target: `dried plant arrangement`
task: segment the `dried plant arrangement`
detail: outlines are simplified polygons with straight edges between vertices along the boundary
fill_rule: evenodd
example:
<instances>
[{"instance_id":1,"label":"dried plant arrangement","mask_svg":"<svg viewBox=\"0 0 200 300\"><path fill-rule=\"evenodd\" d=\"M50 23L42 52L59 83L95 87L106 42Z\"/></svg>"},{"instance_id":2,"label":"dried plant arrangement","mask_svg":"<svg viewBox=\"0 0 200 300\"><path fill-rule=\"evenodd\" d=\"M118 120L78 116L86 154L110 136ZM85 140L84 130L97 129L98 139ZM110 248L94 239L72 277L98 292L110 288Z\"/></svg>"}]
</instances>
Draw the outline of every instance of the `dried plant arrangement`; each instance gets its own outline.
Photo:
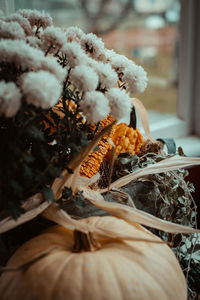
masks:
<instances>
[{"instance_id":1,"label":"dried plant arrangement","mask_svg":"<svg viewBox=\"0 0 200 300\"><path fill-rule=\"evenodd\" d=\"M185 181L187 167L200 164L200 158L187 158L180 149L177 150L174 141L167 139L154 140L150 133L147 113L141 101L135 98L135 94L143 92L147 85L147 75L143 68L113 50L106 49L102 40L92 33L86 34L78 27L63 28L54 27L51 15L34 10L20 10L9 16L0 15L0 135L1 139L0 156L0 270L0 293L3 299L36 299L93 299L100 295L105 299L191 299L198 299L199 291L199 249L200 241L196 218L197 214L196 205L192 199L193 186ZM141 118L145 134L138 129L136 116ZM168 151L163 148L165 143ZM102 282L98 283L101 276Z\"/></svg>"}]
</instances>

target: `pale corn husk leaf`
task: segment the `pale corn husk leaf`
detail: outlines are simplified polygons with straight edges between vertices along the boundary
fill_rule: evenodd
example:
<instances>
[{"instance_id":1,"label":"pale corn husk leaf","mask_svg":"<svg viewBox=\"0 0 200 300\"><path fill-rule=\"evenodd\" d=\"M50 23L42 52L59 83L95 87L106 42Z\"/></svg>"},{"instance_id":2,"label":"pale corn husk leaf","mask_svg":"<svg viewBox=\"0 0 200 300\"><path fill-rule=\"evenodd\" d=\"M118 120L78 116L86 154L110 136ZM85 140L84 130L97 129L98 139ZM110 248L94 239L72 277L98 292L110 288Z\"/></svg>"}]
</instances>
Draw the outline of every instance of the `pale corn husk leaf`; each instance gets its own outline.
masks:
<instances>
[{"instance_id":1,"label":"pale corn husk leaf","mask_svg":"<svg viewBox=\"0 0 200 300\"><path fill-rule=\"evenodd\" d=\"M22 204L22 208L26 210L27 211L29 211L39 206L43 201L44 200L42 194L38 193L34 195L29 198Z\"/></svg>"},{"instance_id":2,"label":"pale corn husk leaf","mask_svg":"<svg viewBox=\"0 0 200 300\"><path fill-rule=\"evenodd\" d=\"M64 186L65 186L72 189L73 193L74 194L75 194L79 191L81 187L85 187L91 185L97 181L100 177L100 174L98 173L94 175L94 176L90 178L84 177L79 175L80 173L80 166L78 166L75 170L72 176L71 175L65 183Z\"/></svg>"},{"instance_id":3,"label":"pale corn husk leaf","mask_svg":"<svg viewBox=\"0 0 200 300\"><path fill-rule=\"evenodd\" d=\"M61 209L55 204L51 204L42 214L44 217L66 228L73 230L77 230L85 233L89 233L90 232L98 236L105 237L103 238L122 239L138 241L156 243L165 243L156 236L149 232L150 239L144 238L138 238L137 233L134 237L134 235L129 236L126 232L113 229L112 230L105 227L106 228L99 228L83 221L81 220L76 220L71 217L68 213ZM134 223L134 227L139 231L143 230L144 231L148 231L138 224Z\"/></svg>"},{"instance_id":4,"label":"pale corn husk leaf","mask_svg":"<svg viewBox=\"0 0 200 300\"><path fill-rule=\"evenodd\" d=\"M2 220L0 220L0 234L4 233L10 230L31 220L40 214L47 208L49 207L51 203L47 201L43 202L43 199L42 194L38 193L26 200L24 204L22 206L26 211L25 213L20 216L17 220L13 219L11 216L7 217ZM76 183L77 187L84 187L95 182L99 179L100 174L98 173L91 178L87 178L79 176L78 175L77 181ZM69 184L73 183L70 180ZM71 178L72 178L73 181L73 175Z\"/></svg>"},{"instance_id":5,"label":"pale corn husk leaf","mask_svg":"<svg viewBox=\"0 0 200 300\"><path fill-rule=\"evenodd\" d=\"M145 107L142 102L138 99L137 98L133 98L132 100L131 98L131 103L135 108L139 116L145 133L148 138L152 138L150 136L150 129L149 122L148 113Z\"/></svg>"},{"instance_id":6,"label":"pale corn husk leaf","mask_svg":"<svg viewBox=\"0 0 200 300\"><path fill-rule=\"evenodd\" d=\"M172 223L158 218L143 211L139 210L136 208L127 206L119 203L109 202L105 201L103 197L99 192L87 189L88 188L82 188L83 196L96 206L114 216L122 219L126 221L131 224L135 224L136 223L140 224L168 232L175 233L193 233L197 232L200 233L200 230L195 229L185 226L177 224Z\"/></svg>"},{"instance_id":7,"label":"pale corn husk leaf","mask_svg":"<svg viewBox=\"0 0 200 300\"><path fill-rule=\"evenodd\" d=\"M24 213L16 220L11 217L12 216L7 217L0 221L0 234L1 234L15 228L16 227L31 220L43 212L51 203L47 201L41 203L42 199L42 195L41 194L37 194L35 195L26 201L26 204L23 206L27 208L28 210Z\"/></svg>"},{"instance_id":8,"label":"pale corn husk leaf","mask_svg":"<svg viewBox=\"0 0 200 300\"><path fill-rule=\"evenodd\" d=\"M85 186L85 187L93 184L98 181L100 177L100 173L96 173L95 175L90 178L85 177L81 176L78 177L77 181L77 185L78 187Z\"/></svg>"},{"instance_id":9,"label":"pale corn husk leaf","mask_svg":"<svg viewBox=\"0 0 200 300\"><path fill-rule=\"evenodd\" d=\"M78 167L93 150L97 145L99 141L104 135L110 133L113 126L116 122L117 121L115 121L105 127L98 133L96 134L92 140L86 147L82 149L79 155L78 155L73 159L72 159L68 165L69 168L73 170Z\"/></svg>"},{"instance_id":10,"label":"pale corn husk leaf","mask_svg":"<svg viewBox=\"0 0 200 300\"><path fill-rule=\"evenodd\" d=\"M110 124L102 129L93 139L86 147L82 149L80 153L73 159L72 159L68 165L68 168L72 170L74 172L78 169L81 164L85 159L93 150L98 143L101 138L106 134L110 132L113 126L116 122L115 121ZM61 191L64 186L67 185L67 181L74 175L65 170L62 173L61 177L55 179L52 186L52 190L53 190L55 197L55 199L58 199L61 195ZM74 186L75 188L75 183Z\"/></svg>"},{"instance_id":11,"label":"pale corn husk leaf","mask_svg":"<svg viewBox=\"0 0 200 300\"><path fill-rule=\"evenodd\" d=\"M123 177L122 177L114 182L110 185L109 189L115 188L119 188L126 185L131 182L138 179L138 178L143 177L147 175L160 173L164 173L170 171L176 170L178 169L196 165L200 165L200 158L185 157L177 155L167 158L159 162L152 165L150 165L142 169L140 169ZM108 191L107 187L106 189L99 190L100 194Z\"/></svg>"}]
</instances>

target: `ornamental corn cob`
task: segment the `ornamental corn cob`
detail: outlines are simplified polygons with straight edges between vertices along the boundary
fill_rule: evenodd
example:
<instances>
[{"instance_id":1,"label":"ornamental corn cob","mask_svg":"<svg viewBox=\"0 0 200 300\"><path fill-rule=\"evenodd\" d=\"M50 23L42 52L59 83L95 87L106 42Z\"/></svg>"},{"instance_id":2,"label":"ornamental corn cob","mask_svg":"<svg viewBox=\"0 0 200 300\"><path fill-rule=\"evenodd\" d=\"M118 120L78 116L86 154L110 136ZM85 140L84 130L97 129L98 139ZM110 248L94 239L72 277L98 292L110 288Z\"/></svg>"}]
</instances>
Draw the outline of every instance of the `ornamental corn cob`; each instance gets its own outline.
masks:
<instances>
[{"instance_id":1,"label":"ornamental corn cob","mask_svg":"<svg viewBox=\"0 0 200 300\"><path fill-rule=\"evenodd\" d=\"M108 159L112 146L110 142L109 144L108 138L110 138L114 144L116 148L115 149L116 157L121 153L128 152L131 154L135 154L139 151L141 146L143 143L143 137L138 129L135 130L131 127L124 123L119 123L121 124L114 125L112 129L111 134L102 140L100 141L98 145L100 149L96 152L92 152L82 164L80 170L80 175L90 178L98 172L101 165L103 159ZM106 119L100 122L100 126L104 127L113 122L113 118L109 115Z\"/></svg>"}]
</instances>

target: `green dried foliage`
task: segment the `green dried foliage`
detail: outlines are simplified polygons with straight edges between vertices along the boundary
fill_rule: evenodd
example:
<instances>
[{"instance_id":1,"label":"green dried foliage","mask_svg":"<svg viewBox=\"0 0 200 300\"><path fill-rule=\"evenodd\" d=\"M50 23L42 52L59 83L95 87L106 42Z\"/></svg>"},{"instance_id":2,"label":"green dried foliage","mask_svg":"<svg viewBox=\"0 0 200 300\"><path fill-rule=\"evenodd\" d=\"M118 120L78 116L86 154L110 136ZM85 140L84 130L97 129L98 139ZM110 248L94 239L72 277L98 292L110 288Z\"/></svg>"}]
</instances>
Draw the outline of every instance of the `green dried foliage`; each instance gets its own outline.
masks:
<instances>
[{"instance_id":1,"label":"green dried foliage","mask_svg":"<svg viewBox=\"0 0 200 300\"><path fill-rule=\"evenodd\" d=\"M178 169L179 170L156 174L152 174L131 183L119 190L129 194L137 208L152 214L162 219L192 227L197 227L197 216L196 205L192 197L192 192L194 192L194 187L190 182L186 182L185 178L188 174L188 170ZM147 228L167 242L171 246L179 261L187 280L188 286L188 300L197 300L200 293L200 235L196 234L192 234L188 236L183 234L178 234L174 236L160 231ZM159 154L149 153L141 157L127 153L123 153L117 158L114 169L113 180L115 180L136 170L158 162L170 156L163 154Z\"/></svg>"},{"instance_id":2,"label":"green dried foliage","mask_svg":"<svg viewBox=\"0 0 200 300\"><path fill-rule=\"evenodd\" d=\"M58 201L59 206L75 219L79 219L88 217L93 216L101 216L106 215L108 214L104 211L98 208L94 205L88 200L84 198L81 191L78 191L74 196L71 189L71 188L64 187L61 198Z\"/></svg>"},{"instance_id":3,"label":"green dried foliage","mask_svg":"<svg viewBox=\"0 0 200 300\"><path fill-rule=\"evenodd\" d=\"M62 170L66 169L69 162L75 155L79 153L81 148L87 144L92 135L88 125L82 122L82 118L79 114L79 108L78 103L73 112L66 103L65 99L73 100L74 102L78 102L78 95L73 93L69 87L63 90L62 102L63 106L59 110L63 113L63 117L61 117L51 109L50 110L38 109L32 105L28 105L24 102L18 114L13 118L5 118L0 115L0 135L1 139L0 156L0 211L5 210L9 214L16 218L22 213L21 203L30 196L38 192L43 193L45 199L54 201L52 192L50 187L54 179L60 175ZM49 123L49 128L45 128L45 121ZM47 118L47 115L51 117L51 119Z\"/></svg>"}]
</instances>

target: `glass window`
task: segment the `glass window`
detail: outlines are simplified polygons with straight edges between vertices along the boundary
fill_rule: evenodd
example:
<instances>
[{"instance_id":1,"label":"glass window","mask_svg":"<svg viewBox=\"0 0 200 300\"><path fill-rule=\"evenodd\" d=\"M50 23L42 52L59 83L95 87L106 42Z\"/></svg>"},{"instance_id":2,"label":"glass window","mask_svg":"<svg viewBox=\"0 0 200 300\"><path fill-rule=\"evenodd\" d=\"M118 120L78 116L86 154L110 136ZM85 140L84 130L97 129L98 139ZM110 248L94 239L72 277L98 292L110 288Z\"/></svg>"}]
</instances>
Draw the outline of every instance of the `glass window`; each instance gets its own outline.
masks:
<instances>
[{"instance_id":1,"label":"glass window","mask_svg":"<svg viewBox=\"0 0 200 300\"><path fill-rule=\"evenodd\" d=\"M160 112L171 113L176 113L177 91L177 68L178 38L178 30L180 6L179 0L106 0L52 0L46 1L34 0L19 0L14 2L16 10L20 8L32 8L43 9L49 11L53 17L55 25L65 27L77 25L87 32L94 32L101 36L107 48L116 50L119 53L124 54L128 57L144 67L148 74L149 82L148 87L144 93L138 96L143 102L147 109Z\"/></svg>"},{"instance_id":2,"label":"glass window","mask_svg":"<svg viewBox=\"0 0 200 300\"><path fill-rule=\"evenodd\" d=\"M0 8L4 9L6 13L13 12L15 5L15 10L23 8L35 9L48 11L53 17L55 25L64 27L73 26L77 26L81 28L86 32L93 32L101 36L107 48L113 48L116 52L124 54L138 64L143 66L148 73L149 83L146 90L143 94L133 95L140 99L148 110L152 135L155 137L168 136L176 138L185 136L192 133L200 134L199 117L200 107L198 99L199 87L198 65L200 61L199 54L200 36L198 32L200 24L199 17L200 4L199 0L86 0L50 0L46 1L34 0L0 0Z\"/></svg>"}]
</instances>

